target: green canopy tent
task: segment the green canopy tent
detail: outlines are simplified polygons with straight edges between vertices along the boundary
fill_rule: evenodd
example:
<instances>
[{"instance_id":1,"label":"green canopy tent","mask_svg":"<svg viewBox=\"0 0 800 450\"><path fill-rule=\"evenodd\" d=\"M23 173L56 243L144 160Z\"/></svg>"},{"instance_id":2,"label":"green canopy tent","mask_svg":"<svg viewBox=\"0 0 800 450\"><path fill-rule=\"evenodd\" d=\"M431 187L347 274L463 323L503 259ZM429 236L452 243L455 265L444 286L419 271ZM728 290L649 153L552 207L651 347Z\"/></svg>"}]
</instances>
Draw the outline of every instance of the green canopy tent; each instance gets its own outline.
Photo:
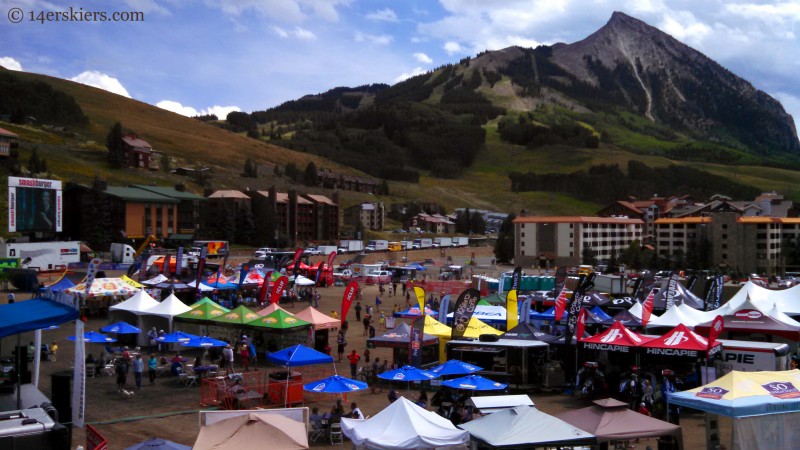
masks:
<instances>
[{"instance_id":1,"label":"green canopy tent","mask_svg":"<svg viewBox=\"0 0 800 450\"><path fill-rule=\"evenodd\" d=\"M261 316L242 305L241 305L231 310L223 315L210 319L214 322L226 323L230 324L243 325L260 318Z\"/></svg>"},{"instance_id":2,"label":"green canopy tent","mask_svg":"<svg viewBox=\"0 0 800 450\"><path fill-rule=\"evenodd\" d=\"M281 348L290 345L307 343L309 338L308 333L313 324L298 318L282 309L278 309L267 315L258 317L258 318L243 325L246 327L252 327L266 334L280 336L279 341L275 343Z\"/></svg>"},{"instance_id":3,"label":"green canopy tent","mask_svg":"<svg viewBox=\"0 0 800 450\"><path fill-rule=\"evenodd\" d=\"M494 293L486 297L481 298L480 302L487 302L488 304L495 305L506 306L506 294L508 293L503 293L502 295L498 293ZM483 303L478 303L481 304Z\"/></svg>"},{"instance_id":4,"label":"green canopy tent","mask_svg":"<svg viewBox=\"0 0 800 450\"><path fill-rule=\"evenodd\" d=\"M211 325L215 319L221 317L230 312L230 310L226 309L209 299L206 298L193 305L191 310L176 316L173 319L177 329L191 334L205 336L209 335L208 325Z\"/></svg>"},{"instance_id":5,"label":"green canopy tent","mask_svg":"<svg viewBox=\"0 0 800 450\"><path fill-rule=\"evenodd\" d=\"M226 313L230 311L230 310L220 305L209 298L207 297L203 297L202 299L198 301L191 305L189 306L192 308L196 308L203 305L210 305L214 307L222 310Z\"/></svg>"}]
</instances>

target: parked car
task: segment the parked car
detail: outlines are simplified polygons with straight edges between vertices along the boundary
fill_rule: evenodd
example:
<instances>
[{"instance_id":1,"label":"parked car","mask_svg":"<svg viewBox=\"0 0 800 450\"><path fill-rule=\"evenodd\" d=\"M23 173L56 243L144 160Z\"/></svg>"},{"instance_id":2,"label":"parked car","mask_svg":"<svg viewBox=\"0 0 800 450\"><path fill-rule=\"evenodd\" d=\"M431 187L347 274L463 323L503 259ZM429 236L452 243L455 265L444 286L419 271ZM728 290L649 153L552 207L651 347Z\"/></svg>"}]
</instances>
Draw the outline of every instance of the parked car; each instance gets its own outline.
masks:
<instances>
[{"instance_id":1,"label":"parked car","mask_svg":"<svg viewBox=\"0 0 800 450\"><path fill-rule=\"evenodd\" d=\"M305 249L303 253L306 255L320 255L320 251L316 248L313 247Z\"/></svg>"},{"instance_id":2,"label":"parked car","mask_svg":"<svg viewBox=\"0 0 800 450\"><path fill-rule=\"evenodd\" d=\"M277 249L264 247L265 248L260 248L255 251L255 258L264 258L267 254L272 253L276 251L276 250Z\"/></svg>"}]
</instances>

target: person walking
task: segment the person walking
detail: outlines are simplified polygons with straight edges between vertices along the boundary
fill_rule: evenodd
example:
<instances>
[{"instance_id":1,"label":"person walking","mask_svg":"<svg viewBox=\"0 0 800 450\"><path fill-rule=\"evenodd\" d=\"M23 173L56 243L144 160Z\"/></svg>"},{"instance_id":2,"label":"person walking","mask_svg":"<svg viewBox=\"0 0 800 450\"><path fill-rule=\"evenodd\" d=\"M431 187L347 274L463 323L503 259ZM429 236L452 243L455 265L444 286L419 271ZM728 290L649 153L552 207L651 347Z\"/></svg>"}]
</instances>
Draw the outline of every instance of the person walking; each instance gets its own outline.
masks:
<instances>
[{"instance_id":1,"label":"person walking","mask_svg":"<svg viewBox=\"0 0 800 450\"><path fill-rule=\"evenodd\" d=\"M363 336L367 336L368 334L369 329L371 321L371 318L370 314L366 314L362 322L363 322L364 329Z\"/></svg>"},{"instance_id":2,"label":"person walking","mask_svg":"<svg viewBox=\"0 0 800 450\"><path fill-rule=\"evenodd\" d=\"M141 353L138 353L133 361L133 370L135 381L136 389L139 390L141 389L141 385L144 365L144 361L142 360Z\"/></svg>"},{"instance_id":3,"label":"person walking","mask_svg":"<svg viewBox=\"0 0 800 450\"><path fill-rule=\"evenodd\" d=\"M156 357L155 353L151 353L148 362L148 369L149 381L151 386L155 384L156 374L158 365L158 361Z\"/></svg>"},{"instance_id":4,"label":"person walking","mask_svg":"<svg viewBox=\"0 0 800 450\"><path fill-rule=\"evenodd\" d=\"M337 336L337 346L338 362L341 362L345 351L345 348L347 344L343 330L340 330Z\"/></svg>"},{"instance_id":5,"label":"person walking","mask_svg":"<svg viewBox=\"0 0 800 450\"><path fill-rule=\"evenodd\" d=\"M246 341L243 341L240 347L239 351L242 364L244 371L249 371L249 356L250 354L248 345Z\"/></svg>"},{"instance_id":6,"label":"person walking","mask_svg":"<svg viewBox=\"0 0 800 450\"><path fill-rule=\"evenodd\" d=\"M234 357L234 353L231 345L229 343L223 351L224 365L227 374L231 374L234 373L233 365Z\"/></svg>"},{"instance_id":7,"label":"person walking","mask_svg":"<svg viewBox=\"0 0 800 450\"><path fill-rule=\"evenodd\" d=\"M362 307L360 301L358 301L355 306L354 308L357 321L361 322L361 315Z\"/></svg>"},{"instance_id":8,"label":"person walking","mask_svg":"<svg viewBox=\"0 0 800 450\"><path fill-rule=\"evenodd\" d=\"M358 363L360 361L361 357L354 348L348 356L350 366L351 374L351 378L355 379L357 371Z\"/></svg>"},{"instance_id":9,"label":"person walking","mask_svg":"<svg viewBox=\"0 0 800 450\"><path fill-rule=\"evenodd\" d=\"M119 391L123 390L126 384L127 380L127 365L124 361L120 359L116 364L115 370L117 377L117 386Z\"/></svg>"}]
</instances>

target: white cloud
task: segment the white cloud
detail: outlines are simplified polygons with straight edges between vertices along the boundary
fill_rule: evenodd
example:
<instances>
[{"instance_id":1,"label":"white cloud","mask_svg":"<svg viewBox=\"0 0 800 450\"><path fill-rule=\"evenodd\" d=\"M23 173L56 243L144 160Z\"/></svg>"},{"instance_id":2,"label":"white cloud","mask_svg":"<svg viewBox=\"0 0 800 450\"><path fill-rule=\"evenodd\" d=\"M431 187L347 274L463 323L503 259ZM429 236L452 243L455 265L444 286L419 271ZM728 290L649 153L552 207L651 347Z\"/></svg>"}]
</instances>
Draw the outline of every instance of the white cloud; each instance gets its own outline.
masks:
<instances>
[{"instance_id":1,"label":"white cloud","mask_svg":"<svg viewBox=\"0 0 800 450\"><path fill-rule=\"evenodd\" d=\"M0 66L1 66L9 70L22 71L22 67L20 62L15 59L11 57L0 57Z\"/></svg>"},{"instance_id":2,"label":"white cloud","mask_svg":"<svg viewBox=\"0 0 800 450\"><path fill-rule=\"evenodd\" d=\"M464 51L463 50L463 49L460 44L456 43L458 42L449 41L444 44L443 49L450 55Z\"/></svg>"},{"instance_id":3,"label":"white cloud","mask_svg":"<svg viewBox=\"0 0 800 450\"><path fill-rule=\"evenodd\" d=\"M800 21L800 4L795 1L791 2L782 2L770 4L737 3L725 5L726 12L748 19L763 21L769 23L774 23L783 24L787 22L796 22Z\"/></svg>"},{"instance_id":4,"label":"white cloud","mask_svg":"<svg viewBox=\"0 0 800 450\"><path fill-rule=\"evenodd\" d=\"M373 44L380 45L387 45L391 43L393 39L393 37L389 35L373 35L367 34L360 32L356 32L354 38L355 42L369 42Z\"/></svg>"},{"instance_id":5,"label":"white cloud","mask_svg":"<svg viewBox=\"0 0 800 450\"><path fill-rule=\"evenodd\" d=\"M208 115L213 114L217 116L220 120L224 120L230 112L237 111L241 111L239 107L235 106L218 106L216 105L199 111L191 106L185 106L178 102L169 100L162 100L155 105L158 107L184 116L191 117L202 115Z\"/></svg>"},{"instance_id":6,"label":"white cloud","mask_svg":"<svg viewBox=\"0 0 800 450\"><path fill-rule=\"evenodd\" d=\"M99 71L85 71L69 80L102 89L125 97L132 98L128 92L119 81L119 80Z\"/></svg>"},{"instance_id":7,"label":"white cloud","mask_svg":"<svg viewBox=\"0 0 800 450\"><path fill-rule=\"evenodd\" d=\"M364 17L369 20L376 21L399 22L396 13L392 9L386 8L387 9L379 10L368 14Z\"/></svg>"},{"instance_id":8,"label":"white cloud","mask_svg":"<svg viewBox=\"0 0 800 450\"><path fill-rule=\"evenodd\" d=\"M702 42L708 36L712 33L711 27L696 19L694 15L688 12L678 12L674 13L669 13L665 14L663 20L657 27L659 29L681 41L690 45L696 45Z\"/></svg>"},{"instance_id":9,"label":"white cloud","mask_svg":"<svg viewBox=\"0 0 800 450\"><path fill-rule=\"evenodd\" d=\"M224 14L238 16L252 12L265 17L270 17L288 22L300 22L315 17L331 22L336 22L340 19L337 7L348 6L352 0L275 0L271 1L259 0L238 0L234 1L222 0L205 0L208 6L220 9Z\"/></svg>"},{"instance_id":10,"label":"white cloud","mask_svg":"<svg viewBox=\"0 0 800 450\"><path fill-rule=\"evenodd\" d=\"M277 26L273 26L272 29L279 37L284 38L288 38L289 36L288 32Z\"/></svg>"},{"instance_id":11,"label":"white cloud","mask_svg":"<svg viewBox=\"0 0 800 450\"><path fill-rule=\"evenodd\" d=\"M394 80L395 83L403 81L414 76L420 75L425 73L426 71L421 67L416 67L410 72L405 72L396 77Z\"/></svg>"},{"instance_id":12,"label":"white cloud","mask_svg":"<svg viewBox=\"0 0 800 450\"><path fill-rule=\"evenodd\" d=\"M314 40L317 38L315 34L309 30L299 27L295 27L293 34L296 38L303 40Z\"/></svg>"},{"instance_id":13,"label":"white cloud","mask_svg":"<svg viewBox=\"0 0 800 450\"><path fill-rule=\"evenodd\" d=\"M125 0L125 3L134 11L140 12L144 12L146 15L150 13L154 13L165 16L172 16L172 13L168 9L161 5L155 0Z\"/></svg>"},{"instance_id":14,"label":"white cloud","mask_svg":"<svg viewBox=\"0 0 800 450\"><path fill-rule=\"evenodd\" d=\"M419 52L413 54L414 58L420 63L429 64L433 63L433 61L429 56L424 53Z\"/></svg>"},{"instance_id":15,"label":"white cloud","mask_svg":"<svg viewBox=\"0 0 800 450\"><path fill-rule=\"evenodd\" d=\"M282 28L277 26L273 26L272 31L280 37L284 39L292 37L302 40L314 40L318 38L312 31L299 27L299 26L290 31L287 31Z\"/></svg>"}]
</instances>

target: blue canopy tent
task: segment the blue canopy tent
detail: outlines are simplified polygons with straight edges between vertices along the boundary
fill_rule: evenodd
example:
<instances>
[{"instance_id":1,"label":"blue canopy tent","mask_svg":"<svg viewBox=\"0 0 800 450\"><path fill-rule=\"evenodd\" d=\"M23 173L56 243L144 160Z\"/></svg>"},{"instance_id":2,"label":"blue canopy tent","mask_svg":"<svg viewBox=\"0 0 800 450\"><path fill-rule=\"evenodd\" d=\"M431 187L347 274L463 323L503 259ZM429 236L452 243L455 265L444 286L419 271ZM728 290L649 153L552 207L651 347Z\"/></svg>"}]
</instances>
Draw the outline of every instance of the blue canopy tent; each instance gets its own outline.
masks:
<instances>
[{"instance_id":1,"label":"blue canopy tent","mask_svg":"<svg viewBox=\"0 0 800 450\"><path fill-rule=\"evenodd\" d=\"M420 310L419 305L415 305L417 306L412 306L405 310L393 313L393 317L400 318L415 318L420 316ZM425 314L433 316L439 313L433 310L426 306L425 307Z\"/></svg>"},{"instance_id":2,"label":"blue canopy tent","mask_svg":"<svg viewBox=\"0 0 800 450\"><path fill-rule=\"evenodd\" d=\"M456 389L477 390L483 391L486 390L501 390L506 388L508 384L501 383L476 375L467 375L467 376L450 380L443 381L441 385Z\"/></svg>"},{"instance_id":3,"label":"blue canopy tent","mask_svg":"<svg viewBox=\"0 0 800 450\"><path fill-rule=\"evenodd\" d=\"M425 271L427 270L425 266L419 263L416 262L403 267L403 269L421 271Z\"/></svg>"},{"instance_id":4,"label":"blue canopy tent","mask_svg":"<svg viewBox=\"0 0 800 450\"><path fill-rule=\"evenodd\" d=\"M432 373L437 376L458 375L470 374L484 369L483 368L458 360L453 359L447 361L444 363L429 370Z\"/></svg>"},{"instance_id":5,"label":"blue canopy tent","mask_svg":"<svg viewBox=\"0 0 800 450\"><path fill-rule=\"evenodd\" d=\"M282 365L286 367L288 372L288 367L333 363L334 359L331 356L308 347L301 344L299 344L267 355L268 360L274 363ZM289 381L292 376L286 376L285 407L288 402L289 388Z\"/></svg>"},{"instance_id":6,"label":"blue canopy tent","mask_svg":"<svg viewBox=\"0 0 800 450\"><path fill-rule=\"evenodd\" d=\"M136 334L140 333L140 329L123 321L106 326L100 330L107 333L126 334Z\"/></svg>"},{"instance_id":7,"label":"blue canopy tent","mask_svg":"<svg viewBox=\"0 0 800 450\"><path fill-rule=\"evenodd\" d=\"M588 316L586 319L586 323L594 324L607 325L613 325L614 319L604 311L602 309L600 306L594 305L591 309L587 310Z\"/></svg>"},{"instance_id":8,"label":"blue canopy tent","mask_svg":"<svg viewBox=\"0 0 800 450\"><path fill-rule=\"evenodd\" d=\"M335 375L309 383L304 385L304 390L312 392L325 393L344 393L367 389L368 385L367 383L346 378L339 375Z\"/></svg>"},{"instance_id":9,"label":"blue canopy tent","mask_svg":"<svg viewBox=\"0 0 800 450\"><path fill-rule=\"evenodd\" d=\"M10 304L0 305L0 337L4 337L33 330L42 329L78 319L78 311L70 306L47 299L35 298L30 300L17 302Z\"/></svg>"},{"instance_id":10,"label":"blue canopy tent","mask_svg":"<svg viewBox=\"0 0 800 450\"><path fill-rule=\"evenodd\" d=\"M544 320L555 321L555 307L551 307L543 312L539 312L531 311L530 316L530 320ZM568 316L568 312L565 310L562 320L566 319Z\"/></svg>"},{"instance_id":11,"label":"blue canopy tent","mask_svg":"<svg viewBox=\"0 0 800 450\"><path fill-rule=\"evenodd\" d=\"M46 292L49 290L55 293L63 291L63 290L71 288L75 286L75 284L67 278L63 277L55 283L48 286L45 286L39 289L40 292Z\"/></svg>"}]
</instances>

